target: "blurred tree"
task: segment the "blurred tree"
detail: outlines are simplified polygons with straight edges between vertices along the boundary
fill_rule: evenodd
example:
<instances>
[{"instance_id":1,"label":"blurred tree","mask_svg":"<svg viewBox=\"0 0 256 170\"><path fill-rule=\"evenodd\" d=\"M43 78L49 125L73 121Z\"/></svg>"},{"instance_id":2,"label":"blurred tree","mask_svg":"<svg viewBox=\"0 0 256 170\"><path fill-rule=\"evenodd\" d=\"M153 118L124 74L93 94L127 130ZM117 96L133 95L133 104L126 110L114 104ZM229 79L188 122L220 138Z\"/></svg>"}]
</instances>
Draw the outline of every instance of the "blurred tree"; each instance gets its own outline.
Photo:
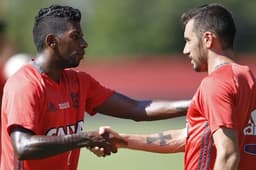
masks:
<instances>
[{"instance_id":1,"label":"blurred tree","mask_svg":"<svg viewBox=\"0 0 256 170\"><path fill-rule=\"evenodd\" d=\"M255 53L256 51L255 44L256 46L256 39L255 41L256 35L256 12L255 8L256 6L256 1L254 0L250 0L245 2L236 3L232 1L234 3L231 3L233 11L233 14L235 18L237 26L237 37L235 42L235 47L238 52L249 53Z\"/></svg>"},{"instance_id":2,"label":"blurred tree","mask_svg":"<svg viewBox=\"0 0 256 170\"><path fill-rule=\"evenodd\" d=\"M85 32L85 37L89 43L87 54L94 56L114 56L118 57L127 56L141 56L149 54L160 54L181 53L184 44L183 35L183 31L179 20L181 13L189 8L206 3L202 0L193 0L189 1L183 0L131 0L124 1L116 0L110 0L106 1L98 0L55 0L54 3L65 4L69 4L80 9L83 15L82 22L82 26ZM43 1L39 0L30 1L26 0L13 0L9 1L5 0L8 23L9 27L8 32L11 37L17 42L24 52L34 53L35 50L32 39L32 28L35 15L40 8L50 5L54 1L48 0ZM254 8L256 5L256 1L252 0L243 1L223 0L209 0L206 2L219 2L225 5L233 12L238 28L238 32L235 47L238 52L255 52L255 36L256 23L252 21L256 20L256 12Z\"/></svg>"},{"instance_id":3,"label":"blurred tree","mask_svg":"<svg viewBox=\"0 0 256 170\"><path fill-rule=\"evenodd\" d=\"M33 24L34 20L34 17L39 7L40 7L44 6L45 2L36 0L37 1L19 0L13 0L11 1L6 1L7 6L9 10L6 10L6 16L8 23L8 32L12 39L16 41L21 50L27 53L31 53L35 52L35 48L33 44L32 33Z\"/></svg>"},{"instance_id":4,"label":"blurred tree","mask_svg":"<svg viewBox=\"0 0 256 170\"><path fill-rule=\"evenodd\" d=\"M177 11L178 5L176 6L176 10L172 10L168 4L168 0L139 0L141 1L134 0L130 0L125 3L123 1L115 0L109 0L108 3L103 3L99 0L93 0L93 13L88 20L87 29L89 44L90 45L89 52L98 55L102 54L109 55L138 54L167 53L180 51L180 43L177 43L176 38L177 34L181 36L182 34L180 30L179 19ZM180 37L178 42L183 42ZM175 1L171 2L175 4Z\"/></svg>"}]
</instances>

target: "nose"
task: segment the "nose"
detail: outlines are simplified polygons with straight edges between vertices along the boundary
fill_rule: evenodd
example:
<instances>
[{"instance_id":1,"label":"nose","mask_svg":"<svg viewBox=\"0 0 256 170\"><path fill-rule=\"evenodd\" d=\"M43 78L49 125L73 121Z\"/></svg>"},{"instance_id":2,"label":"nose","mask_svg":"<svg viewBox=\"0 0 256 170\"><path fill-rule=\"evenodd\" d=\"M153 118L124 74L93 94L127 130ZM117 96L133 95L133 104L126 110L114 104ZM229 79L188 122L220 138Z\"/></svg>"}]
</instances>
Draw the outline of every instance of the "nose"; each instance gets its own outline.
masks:
<instances>
[{"instance_id":1,"label":"nose","mask_svg":"<svg viewBox=\"0 0 256 170\"><path fill-rule=\"evenodd\" d=\"M81 47L83 48L87 48L88 46L88 44L86 40L82 38L80 44Z\"/></svg>"},{"instance_id":2,"label":"nose","mask_svg":"<svg viewBox=\"0 0 256 170\"><path fill-rule=\"evenodd\" d=\"M183 53L184 55L188 55L189 53L189 51L187 47L187 43L186 43L183 49Z\"/></svg>"}]
</instances>

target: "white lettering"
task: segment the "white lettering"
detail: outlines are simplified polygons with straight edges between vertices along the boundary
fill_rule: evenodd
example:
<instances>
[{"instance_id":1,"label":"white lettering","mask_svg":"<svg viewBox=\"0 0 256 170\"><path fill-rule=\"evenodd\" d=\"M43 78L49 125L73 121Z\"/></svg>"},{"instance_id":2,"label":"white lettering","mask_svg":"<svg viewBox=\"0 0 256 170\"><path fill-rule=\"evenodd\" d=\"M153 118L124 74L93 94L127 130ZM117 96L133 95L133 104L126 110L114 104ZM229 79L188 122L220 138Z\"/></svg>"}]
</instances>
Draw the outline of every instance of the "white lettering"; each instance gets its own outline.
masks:
<instances>
[{"instance_id":1,"label":"white lettering","mask_svg":"<svg viewBox=\"0 0 256 170\"><path fill-rule=\"evenodd\" d=\"M84 128L83 129L84 125L84 123L85 122L81 121L77 123L77 127L76 131L77 133L81 133L82 132Z\"/></svg>"},{"instance_id":2,"label":"white lettering","mask_svg":"<svg viewBox=\"0 0 256 170\"><path fill-rule=\"evenodd\" d=\"M67 134L74 134L75 132L75 126L73 125L69 126L68 126L67 130Z\"/></svg>"},{"instance_id":3,"label":"white lettering","mask_svg":"<svg viewBox=\"0 0 256 170\"><path fill-rule=\"evenodd\" d=\"M46 135L49 136L61 136L65 135L74 134L76 133L77 134L82 132L83 130L84 122L82 121L77 122L75 125L68 125L65 127L59 127L53 128L48 131Z\"/></svg>"},{"instance_id":4,"label":"white lettering","mask_svg":"<svg viewBox=\"0 0 256 170\"><path fill-rule=\"evenodd\" d=\"M56 133L57 129L50 129L47 134L47 136L52 136L56 135Z\"/></svg>"},{"instance_id":5,"label":"white lettering","mask_svg":"<svg viewBox=\"0 0 256 170\"><path fill-rule=\"evenodd\" d=\"M248 126L243 129L244 136L245 135L251 135L255 136L256 134L256 125L254 124L249 124Z\"/></svg>"},{"instance_id":6,"label":"white lettering","mask_svg":"<svg viewBox=\"0 0 256 170\"><path fill-rule=\"evenodd\" d=\"M64 127L60 128L56 131L58 132L57 135L58 136L64 136L65 134L64 128L62 128Z\"/></svg>"},{"instance_id":7,"label":"white lettering","mask_svg":"<svg viewBox=\"0 0 256 170\"><path fill-rule=\"evenodd\" d=\"M61 109L65 109L70 108L70 106L69 102L66 102L58 104L60 110Z\"/></svg>"},{"instance_id":8,"label":"white lettering","mask_svg":"<svg viewBox=\"0 0 256 170\"><path fill-rule=\"evenodd\" d=\"M256 110L253 110L251 113L251 117L248 123L248 124L243 130L244 135L252 136L256 136Z\"/></svg>"}]
</instances>

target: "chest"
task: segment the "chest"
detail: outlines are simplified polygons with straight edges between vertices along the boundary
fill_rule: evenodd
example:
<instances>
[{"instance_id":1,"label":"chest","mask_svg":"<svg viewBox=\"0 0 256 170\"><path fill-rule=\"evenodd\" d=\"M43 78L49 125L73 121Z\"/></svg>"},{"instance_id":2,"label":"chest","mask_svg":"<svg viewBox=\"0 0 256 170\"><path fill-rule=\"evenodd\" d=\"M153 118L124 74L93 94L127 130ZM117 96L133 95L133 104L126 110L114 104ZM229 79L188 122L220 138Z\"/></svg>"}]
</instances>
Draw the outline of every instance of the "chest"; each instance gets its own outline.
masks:
<instances>
[{"instance_id":1,"label":"chest","mask_svg":"<svg viewBox=\"0 0 256 170\"><path fill-rule=\"evenodd\" d=\"M43 86L41 93L41 97L42 107L40 112L41 114L39 122L44 122L43 128L45 133L50 136L55 135L60 136L58 135L72 134L81 131L83 124L85 108L85 99L81 97L80 93L81 95L79 84L75 82L71 83L55 84L46 81Z\"/></svg>"},{"instance_id":2,"label":"chest","mask_svg":"<svg viewBox=\"0 0 256 170\"><path fill-rule=\"evenodd\" d=\"M205 114L202 110L200 106L196 101L195 99L194 99L191 104L188 110L187 117L187 122L188 122L190 127L193 126L195 126L201 123L203 123L207 122L207 120L205 116Z\"/></svg>"},{"instance_id":3,"label":"chest","mask_svg":"<svg viewBox=\"0 0 256 170\"><path fill-rule=\"evenodd\" d=\"M68 109L79 109L82 103L81 101L80 92L79 88L73 88L69 86L67 86L53 87L51 86L46 88L44 93L46 94L45 97L45 104L47 107L47 112L60 112L64 111Z\"/></svg>"}]
</instances>

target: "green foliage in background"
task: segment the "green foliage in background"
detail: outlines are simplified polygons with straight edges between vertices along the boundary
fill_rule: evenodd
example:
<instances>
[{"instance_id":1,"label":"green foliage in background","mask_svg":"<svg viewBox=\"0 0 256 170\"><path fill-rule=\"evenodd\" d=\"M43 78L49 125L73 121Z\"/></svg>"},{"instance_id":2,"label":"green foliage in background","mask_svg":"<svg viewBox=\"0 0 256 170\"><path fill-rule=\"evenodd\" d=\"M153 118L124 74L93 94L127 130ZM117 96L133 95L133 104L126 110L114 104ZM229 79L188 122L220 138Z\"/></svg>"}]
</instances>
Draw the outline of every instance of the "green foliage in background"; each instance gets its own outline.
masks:
<instances>
[{"instance_id":1,"label":"green foliage in background","mask_svg":"<svg viewBox=\"0 0 256 170\"><path fill-rule=\"evenodd\" d=\"M141 56L149 54L160 54L181 53L184 44L183 35L183 31L179 19L182 12L192 7L200 5L206 2L202 0L193 0L189 1L183 0L125 0L127 1L119 0L55 0L13 0L9 1L5 0L5 16L8 23L8 34L19 46L21 51L34 54L35 50L32 39L32 29L35 16L39 8L46 7L53 3L68 4L78 8L82 11L83 18L82 25L86 38L89 44L87 54L96 57L106 57L113 56L117 57L130 56ZM237 24L238 32L235 46L237 52L247 53L248 52L255 52L255 43L256 32L252 30L256 30L256 10L255 12L256 1L252 0L242 1L224 0L215 1L209 0L208 2L220 2L232 11Z\"/></svg>"}]
</instances>

